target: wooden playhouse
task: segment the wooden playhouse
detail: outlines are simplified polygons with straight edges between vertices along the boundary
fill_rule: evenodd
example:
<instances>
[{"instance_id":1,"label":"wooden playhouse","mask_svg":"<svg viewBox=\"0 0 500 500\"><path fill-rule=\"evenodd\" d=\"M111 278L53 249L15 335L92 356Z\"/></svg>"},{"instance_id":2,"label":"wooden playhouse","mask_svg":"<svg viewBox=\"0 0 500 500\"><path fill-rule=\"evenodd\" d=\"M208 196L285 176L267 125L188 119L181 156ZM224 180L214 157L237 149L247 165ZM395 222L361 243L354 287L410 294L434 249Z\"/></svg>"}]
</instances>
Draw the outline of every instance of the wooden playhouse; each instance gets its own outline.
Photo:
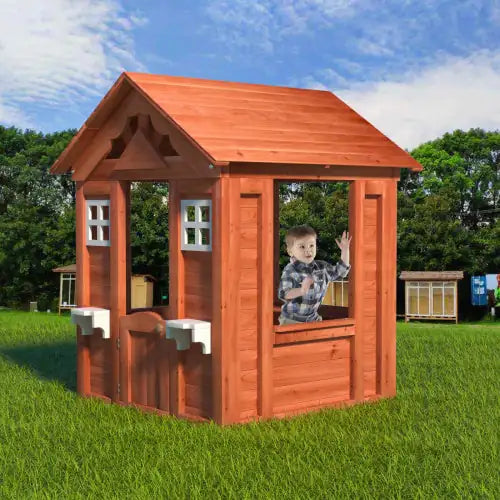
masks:
<instances>
[{"instance_id":1,"label":"wooden playhouse","mask_svg":"<svg viewBox=\"0 0 500 500\"><path fill-rule=\"evenodd\" d=\"M397 185L401 167L420 172L421 165L330 92L124 72L119 78L50 170L55 174L71 173L76 184L77 278L78 307L71 312L77 327L77 393L176 416L227 424L288 415L325 407L356 403L396 395L396 231ZM279 182L349 181L349 231L352 236L348 307L321 306L322 322L279 326L277 290L281 273L279 266ZM169 183L169 207L169 305L138 310L130 308L129 192L131 181L155 181Z\"/></svg>"}]
</instances>

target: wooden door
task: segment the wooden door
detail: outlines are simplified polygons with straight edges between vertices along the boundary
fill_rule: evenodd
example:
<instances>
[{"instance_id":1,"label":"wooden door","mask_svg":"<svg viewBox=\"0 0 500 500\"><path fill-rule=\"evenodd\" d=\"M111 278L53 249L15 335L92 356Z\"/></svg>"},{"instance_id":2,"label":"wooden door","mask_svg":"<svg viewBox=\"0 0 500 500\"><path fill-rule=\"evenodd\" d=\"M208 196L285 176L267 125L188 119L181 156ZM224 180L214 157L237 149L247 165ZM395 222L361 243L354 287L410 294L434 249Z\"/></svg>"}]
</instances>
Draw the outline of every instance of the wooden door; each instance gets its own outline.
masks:
<instances>
[{"instance_id":1,"label":"wooden door","mask_svg":"<svg viewBox=\"0 0 500 500\"><path fill-rule=\"evenodd\" d=\"M146 311L120 317L120 399L123 403L172 413L173 407L170 402L170 377L171 367L175 366L175 342L165 339L164 320L156 313Z\"/></svg>"}]
</instances>

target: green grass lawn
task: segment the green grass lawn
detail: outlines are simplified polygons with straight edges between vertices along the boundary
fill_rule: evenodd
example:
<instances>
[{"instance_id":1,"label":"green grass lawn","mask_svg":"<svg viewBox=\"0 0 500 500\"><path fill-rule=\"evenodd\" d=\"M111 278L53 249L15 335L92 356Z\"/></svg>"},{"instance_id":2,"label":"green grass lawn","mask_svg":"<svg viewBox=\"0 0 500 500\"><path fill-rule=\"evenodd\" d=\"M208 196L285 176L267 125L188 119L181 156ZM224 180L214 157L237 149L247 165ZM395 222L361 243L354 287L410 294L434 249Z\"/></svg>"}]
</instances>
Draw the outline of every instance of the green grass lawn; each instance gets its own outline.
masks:
<instances>
[{"instance_id":1,"label":"green grass lawn","mask_svg":"<svg viewBox=\"0 0 500 500\"><path fill-rule=\"evenodd\" d=\"M500 322L471 324L397 323L397 398L338 410L325 410L291 419L222 427L154 415L76 396L76 353L74 329L68 316L40 313L0 312L0 499L49 498L236 498L298 498L447 498L500 499L500 457L499 446L500 412Z\"/></svg>"}]
</instances>

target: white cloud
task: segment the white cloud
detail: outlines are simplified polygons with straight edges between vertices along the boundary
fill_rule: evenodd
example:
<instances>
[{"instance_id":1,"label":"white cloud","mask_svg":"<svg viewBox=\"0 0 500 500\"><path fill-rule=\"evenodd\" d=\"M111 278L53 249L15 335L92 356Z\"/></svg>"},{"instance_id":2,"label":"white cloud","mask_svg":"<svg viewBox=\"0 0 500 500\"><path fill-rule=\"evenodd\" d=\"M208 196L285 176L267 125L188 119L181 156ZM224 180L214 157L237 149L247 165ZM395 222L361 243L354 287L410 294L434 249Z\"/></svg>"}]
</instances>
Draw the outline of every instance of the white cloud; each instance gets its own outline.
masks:
<instances>
[{"instance_id":1,"label":"white cloud","mask_svg":"<svg viewBox=\"0 0 500 500\"><path fill-rule=\"evenodd\" d=\"M19 107L10 105L2 101L0 96L0 122L8 126L14 126L19 127L20 125L24 128L33 128L34 126L32 121Z\"/></svg>"},{"instance_id":2,"label":"white cloud","mask_svg":"<svg viewBox=\"0 0 500 500\"><path fill-rule=\"evenodd\" d=\"M116 0L53 0L49 1L29 0L1 0L0 5L0 123L14 123L18 126L32 126L30 118L22 110L23 103L35 103L40 106L75 108L82 98L101 95L123 69L141 70L145 68L135 59L132 29L146 22L144 18L136 14L127 15Z\"/></svg>"},{"instance_id":3,"label":"white cloud","mask_svg":"<svg viewBox=\"0 0 500 500\"><path fill-rule=\"evenodd\" d=\"M449 131L479 127L489 130L500 129L500 51L492 51L482 50L463 58L442 55L432 65L415 72L385 80L358 84L352 84L350 88L339 89L321 82L318 78L308 77L302 81L305 86L316 88L328 88L376 127L400 146L411 149L423 142L434 139Z\"/></svg>"},{"instance_id":4,"label":"white cloud","mask_svg":"<svg viewBox=\"0 0 500 500\"><path fill-rule=\"evenodd\" d=\"M210 0L205 10L209 18L222 28L215 33L224 43L242 46L258 47L268 53L273 52L275 44L285 36L301 34L315 29L320 25L325 26L333 19L348 17L355 13L355 7L363 2L359 0L227 0Z\"/></svg>"}]
</instances>

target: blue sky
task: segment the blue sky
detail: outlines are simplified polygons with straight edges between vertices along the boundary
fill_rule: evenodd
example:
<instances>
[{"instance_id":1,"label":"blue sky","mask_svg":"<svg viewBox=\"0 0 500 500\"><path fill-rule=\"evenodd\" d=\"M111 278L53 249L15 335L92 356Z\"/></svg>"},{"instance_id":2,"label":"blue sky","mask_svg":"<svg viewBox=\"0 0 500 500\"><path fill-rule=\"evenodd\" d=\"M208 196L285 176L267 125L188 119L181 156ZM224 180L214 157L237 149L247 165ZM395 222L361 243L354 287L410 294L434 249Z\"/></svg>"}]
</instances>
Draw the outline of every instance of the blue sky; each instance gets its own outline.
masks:
<instances>
[{"instance_id":1,"label":"blue sky","mask_svg":"<svg viewBox=\"0 0 500 500\"><path fill-rule=\"evenodd\" d=\"M79 128L120 73L125 70L254 83L324 89L332 91L402 147L410 148L457 128L483 127L488 130L500 129L500 0L212 0L198 1L144 0L0 0L0 124L51 132L68 128Z\"/></svg>"}]
</instances>

